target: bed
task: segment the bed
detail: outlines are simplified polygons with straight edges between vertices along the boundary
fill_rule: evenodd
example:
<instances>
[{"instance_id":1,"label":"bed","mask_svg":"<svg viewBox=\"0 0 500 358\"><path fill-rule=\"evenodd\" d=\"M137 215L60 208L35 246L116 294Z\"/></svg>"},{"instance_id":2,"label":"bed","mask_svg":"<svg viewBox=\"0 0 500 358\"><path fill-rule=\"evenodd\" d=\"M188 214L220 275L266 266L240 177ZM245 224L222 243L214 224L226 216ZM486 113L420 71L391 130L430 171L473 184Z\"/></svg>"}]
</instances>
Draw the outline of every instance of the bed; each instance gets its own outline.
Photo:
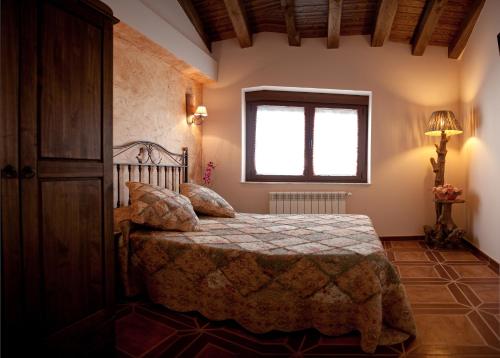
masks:
<instances>
[{"instance_id":1,"label":"bed","mask_svg":"<svg viewBox=\"0 0 500 358\"><path fill-rule=\"evenodd\" d=\"M252 333L265 333L273 330L294 331L313 327L325 335L340 335L359 330L361 336L361 347L366 352L374 352L377 346L399 343L416 334L415 321L397 272L385 255L382 245L369 218L363 215L271 215L238 213L235 218L200 217L201 231L193 232L159 231L137 226L127 219L127 207L115 208L115 222L120 232L119 249L120 271L126 295L133 296L145 292L153 302L181 312L196 311L213 320L233 319ZM187 165L181 161L183 173L178 180L187 180Z\"/></svg>"}]
</instances>

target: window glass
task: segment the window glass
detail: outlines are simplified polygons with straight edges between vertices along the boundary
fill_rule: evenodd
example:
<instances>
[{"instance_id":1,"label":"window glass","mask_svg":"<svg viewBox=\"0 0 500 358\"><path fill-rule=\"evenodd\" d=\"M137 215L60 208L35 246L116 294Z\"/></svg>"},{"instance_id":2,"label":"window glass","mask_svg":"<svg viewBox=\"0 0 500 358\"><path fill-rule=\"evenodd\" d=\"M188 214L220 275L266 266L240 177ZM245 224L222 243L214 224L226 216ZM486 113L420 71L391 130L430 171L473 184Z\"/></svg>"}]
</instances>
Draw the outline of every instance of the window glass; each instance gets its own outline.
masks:
<instances>
[{"instance_id":1,"label":"window glass","mask_svg":"<svg viewBox=\"0 0 500 358\"><path fill-rule=\"evenodd\" d=\"M264 105L258 105L256 115L255 152L255 167L257 175L303 175L304 169L304 152L305 122L304 107L299 107Z\"/></svg>"},{"instance_id":2,"label":"window glass","mask_svg":"<svg viewBox=\"0 0 500 358\"><path fill-rule=\"evenodd\" d=\"M327 176L357 176L358 144L358 115L357 110L352 109L332 108L315 108L313 140L313 169L314 175Z\"/></svg>"}]
</instances>

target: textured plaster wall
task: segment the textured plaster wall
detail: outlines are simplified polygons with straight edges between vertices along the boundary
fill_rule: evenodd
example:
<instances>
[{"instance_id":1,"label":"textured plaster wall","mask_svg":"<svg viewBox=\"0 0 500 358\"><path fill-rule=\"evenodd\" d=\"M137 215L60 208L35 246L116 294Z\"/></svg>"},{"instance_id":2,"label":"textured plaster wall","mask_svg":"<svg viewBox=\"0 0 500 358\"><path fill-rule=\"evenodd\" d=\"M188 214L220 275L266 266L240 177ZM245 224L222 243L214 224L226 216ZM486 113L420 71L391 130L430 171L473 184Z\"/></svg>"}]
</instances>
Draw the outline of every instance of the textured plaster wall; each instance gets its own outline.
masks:
<instances>
[{"instance_id":1,"label":"textured plaster wall","mask_svg":"<svg viewBox=\"0 0 500 358\"><path fill-rule=\"evenodd\" d=\"M180 153L182 147L187 146L189 150L190 169L190 180L201 181L201 154L202 126L190 126L186 123L185 106L185 94L190 93L194 95L196 103L201 103L202 97L202 84L190 78L186 73L187 69L182 66L182 72L176 67L180 64L175 58L162 48L124 23L120 23L114 26L114 57L113 136L113 144L117 145L136 140L146 140L158 143L175 153Z\"/></svg>"},{"instance_id":2,"label":"textured plaster wall","mask_svg":"<svg viewBox=\"0 0 500 358\"><path fill-rule=\"evenodd\" d=\"M217 83L204 86L204 100L210 113L203 135L203 157L216 163L213 186L240 212L268 212L268 191L330 191L343 190L352 192L347 205L348 212L368 214L372 219L379 234L384 236L413 235L423 234L422 224L433 224L434 218L432 189L434 176L428 158L435 155L434 144L439 140L424 136L425 125L433 110L450 109L459 114L459 61L448 59L446 48L428 47L423 57L411 56L410 46L389 42L378 48L369 47L369 36L342 36L340 49L326 49L325 39L303 39L301 48L288 46L286 35L266 33L254 34L254 47L241 49L235 39L217 42L213 47L214 56L219 62L219 78ZM241 122L241 88L265 85L372 91L372 181L370 185L306 184L275 184L241 183ZM453 137L450 141L447 163L446 181L459 186L463 185L463 167L459 160L460 137ZM454 214L457 222L463 224L464 207L457 207ZM286 127L276 135L286 134Z\"/></svg>"}]
</instances>

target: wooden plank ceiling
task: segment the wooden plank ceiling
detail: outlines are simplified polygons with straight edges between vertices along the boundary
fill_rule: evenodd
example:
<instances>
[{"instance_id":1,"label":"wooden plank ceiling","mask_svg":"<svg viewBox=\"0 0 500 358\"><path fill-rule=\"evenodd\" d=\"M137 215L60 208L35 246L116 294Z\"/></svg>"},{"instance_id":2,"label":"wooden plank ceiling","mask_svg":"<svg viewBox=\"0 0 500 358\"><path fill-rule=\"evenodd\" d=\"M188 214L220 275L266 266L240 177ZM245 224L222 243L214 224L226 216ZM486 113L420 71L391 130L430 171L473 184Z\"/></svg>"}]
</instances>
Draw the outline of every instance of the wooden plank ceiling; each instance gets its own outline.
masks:
<instances>
[{"instance_id":1,"label":"wooden plank ceiling","mask_svg":"<svg viewBox=\"0 0 500 358\"><path fill-rule=\"evenodd\" d=\"M383 46L385 40L411 44L413 55L423 55L427 46L432 45L448 47L449 57L456 59L461 55L486 0L177 0L210 50L212 42L233 38L237 38L242 48L252 46L252 34L260 32L275 32L288 34L288 42L290 46L300 46L300 38L310 38L325 37L327 48L339 48L342 36L357 35L371 35L371 47Z\"/></svg>"}]
</instances>

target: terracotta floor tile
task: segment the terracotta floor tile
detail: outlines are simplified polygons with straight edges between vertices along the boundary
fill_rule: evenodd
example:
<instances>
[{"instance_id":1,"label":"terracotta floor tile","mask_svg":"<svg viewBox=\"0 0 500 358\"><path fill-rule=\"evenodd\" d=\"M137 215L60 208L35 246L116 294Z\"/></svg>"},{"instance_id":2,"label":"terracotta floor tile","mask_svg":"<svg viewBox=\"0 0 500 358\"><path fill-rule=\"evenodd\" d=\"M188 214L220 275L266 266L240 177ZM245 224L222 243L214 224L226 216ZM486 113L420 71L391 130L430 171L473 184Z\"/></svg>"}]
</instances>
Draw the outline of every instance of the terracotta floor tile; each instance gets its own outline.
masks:
<instances>
[{"instance_id":1,"label":"terracotta floor tile","mask_svg":"<svg viewBox=\"0 0 500 358\"><path fill-rule=\"evenodd\" d=\"M493 315L489 313L485 312L480 312L480 316L481 315L483 319L498 337L500 337L500 323L497 318Z\"/></svg>"},{"instance_id":2,"label":"terracotta floor tile","mask_svg":"<svg viewBox=\"0 0 500 358\"><path fill-rule=\"evenodd\" d=\"M419 241L412 240L410 241L395 241L391 242L391 246L396 249L399 248L404 248L421 249L423 250L422 246L421 246Z\"/></svg>"},{"instance_id":3,"label":"terracotta floor tile","mask_svg":"<svg viewBox=\"0 0 500 358\"><path fill-rule=\"evenodd\" d=\"M480 261L480 259L470 252L464 251L441 251L440 254L444 257L446 261Z\"/></svg>"},{"instance_id":4,"label":"terracotta floor tile","mask_svg":"<svg viewBox=\"0 0 500 358\"><path fill-rule=\"evenodd\" d=\"M196 356L196 358L209 358L213 357L222 358L236 357L237 355L221 348L210 344L207 344Z\"/></svg>"},{"instance_id":5,"label":"terracotta floor tile","mask_svg":"<svg viewBox=\"0 0 500 358\"><path fill-rule=\"evenodd\" d=\"M481 300L485 303L499 303L500 307L500 285L477 284L467 284Z\"/></svg>"},{"instance_id":6,"label":"terracotta floor tile","mask_svg":"<svg viewBox=\"0 0 500 358\"><path fill-rule=\"evenodd\" d=\"M462 277L467 278L491 278L498 277L498 275L486 265L451 265L456 272Z\"/></svg>"},{"instance_id":7,"label":"terracotta floor tile","mask_svg":"<svg viewBox=\"0 0 500 358\"><path fill-rule=\"evenodd\" d=\"M485 345L485 342L466 316L462 315L440 315L423 314L415 316L417 326L418 336L417 340L422 344L427 345L458 345L462 346L467 345Z\"/></svg>"},{"instance_id":8,"label":"terracotta floor tile","mask_svg":"<svg viewBox=\"0 0 500 358\"><path fill-rule=\"evenodd\" d=\"M396 261L430 261L430 260L427 256L424 251L395 251L394 253Z\"/></svg>"},{"instance_id":9,"label":"terracotta floor tile","mask_svg":"<svg viewBox=\"0 0 500 358\"><path fill-rule=\"evenodd\" d=\"M414 265L399 265L398 267L400 274L401 278L433 278L440 277L436 271L433 266L429 265L422 266Z\"/></svg>"},{"instance_id":10,"label":"terracotta floor tile","mask_svg":"<svg viewBox=\"0 0 500 358\"><path fill-rule=\"evenodd\" d=\"M116 339L121 350L133 356L138 356L149 350L169 336L175 333L175 330L162 324L146 318L138 314L132 313L116 321Z\"/></svg>"},{"instance_id":11,"label":"terracotta floor tile","mask_svg":"<svg viewBox=\"0 0 500 358\"><path fill-rule=\"evenodd\" d=\"M406 285L405 288L411 303L457 303L453 296L449 289L444 285Z\"/></svg>"}]
</instances>

